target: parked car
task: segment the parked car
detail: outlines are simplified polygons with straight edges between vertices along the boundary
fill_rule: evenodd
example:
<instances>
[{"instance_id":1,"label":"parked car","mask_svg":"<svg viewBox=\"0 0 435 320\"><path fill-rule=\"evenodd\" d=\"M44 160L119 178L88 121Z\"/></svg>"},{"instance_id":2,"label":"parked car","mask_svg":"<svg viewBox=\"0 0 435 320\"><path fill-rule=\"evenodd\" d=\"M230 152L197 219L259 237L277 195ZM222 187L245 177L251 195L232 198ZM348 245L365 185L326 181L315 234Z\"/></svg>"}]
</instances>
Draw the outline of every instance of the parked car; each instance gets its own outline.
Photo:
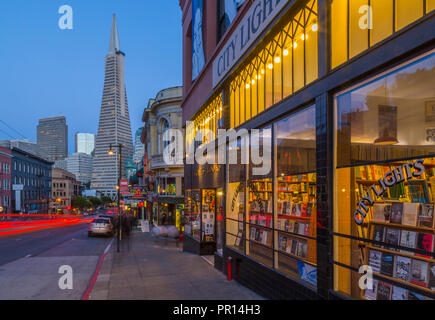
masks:
<instances>
[{"instance_id":1,"label":"parked car","mask_svg":"<svg viewBox=\"0 0 435 320\"><path fill-rule=\"evenodd\" d=\"M101 235L112 236L114 232L114 228L112 223L110 219L108 218L100 217L96 217L98 218L93 219L88 228L88 236L90 237L94 235Z\"/></svg>"}]
</instances>

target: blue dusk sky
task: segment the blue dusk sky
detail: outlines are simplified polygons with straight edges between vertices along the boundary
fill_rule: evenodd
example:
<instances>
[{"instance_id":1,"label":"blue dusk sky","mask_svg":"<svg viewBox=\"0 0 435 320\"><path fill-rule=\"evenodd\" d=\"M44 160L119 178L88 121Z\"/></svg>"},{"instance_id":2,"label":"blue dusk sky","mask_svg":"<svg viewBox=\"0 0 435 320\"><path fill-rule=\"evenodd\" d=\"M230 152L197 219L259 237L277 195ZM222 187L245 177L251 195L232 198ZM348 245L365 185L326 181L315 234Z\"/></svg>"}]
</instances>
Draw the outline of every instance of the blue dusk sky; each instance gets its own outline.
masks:
<instances>
[{"instance_id":1,"label":"blue dusk sky","mask_svg":"<svg viewBox=\"0 0 435 320\"><path fill-rule=\"evenodd\" d=\"M69 129L69 153L74 153L74 133L79 132L97 133L104 80L104 59L108 50L113 12L117 15L117 21L121 50L126 54L125 63L126 84L132 131L132 135L142 125L141 116L149 98L155 97L156 93L163 88L181 85L182 62L181 11L177 0L61 0L16 0L0 2L0 139L25 138L36 142L36 128L39 118L65 115ZM57 24L61 16L58 11L62 5L70 5L73 10L73 30L61 30Z\"/></svg>"}]
</instances>

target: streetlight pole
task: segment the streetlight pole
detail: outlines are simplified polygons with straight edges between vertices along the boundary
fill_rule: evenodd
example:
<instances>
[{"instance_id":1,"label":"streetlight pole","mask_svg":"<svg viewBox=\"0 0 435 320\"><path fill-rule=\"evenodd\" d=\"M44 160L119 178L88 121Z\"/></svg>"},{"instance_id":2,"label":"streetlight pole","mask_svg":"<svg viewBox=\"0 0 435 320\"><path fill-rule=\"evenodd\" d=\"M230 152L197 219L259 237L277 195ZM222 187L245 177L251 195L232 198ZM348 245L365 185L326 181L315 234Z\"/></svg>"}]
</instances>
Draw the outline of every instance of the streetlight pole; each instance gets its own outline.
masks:
<instances>
[{"instance_id":1,"label":"streetlight pole","mask_svg":"<svg viewBox=\"0 0 435 320\"><path fill-rule=\"evenodd\" d=\"M122 172L121 167L122 162L121 161L122 148L123 146L122 144L118 144L114 146L110 145L110 149L108 152L109 155L113 155L113 152L112 147L114 147L118 148L118 162L119 160L118 169L118 173L117 194L118 214L118 224L117 245L117 252L120 252L121 229L122 224L121 223L121 218L120 197L120 185Z\"/></svg>"}]
</instances>

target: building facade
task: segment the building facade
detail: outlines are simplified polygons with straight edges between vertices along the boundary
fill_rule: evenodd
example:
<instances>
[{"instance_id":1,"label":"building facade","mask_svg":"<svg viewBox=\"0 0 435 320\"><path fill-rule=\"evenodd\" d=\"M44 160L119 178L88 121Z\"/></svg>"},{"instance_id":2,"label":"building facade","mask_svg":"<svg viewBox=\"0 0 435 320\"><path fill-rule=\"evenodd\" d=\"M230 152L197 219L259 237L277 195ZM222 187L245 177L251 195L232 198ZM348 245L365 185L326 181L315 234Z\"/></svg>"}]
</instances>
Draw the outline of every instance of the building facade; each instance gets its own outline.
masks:
<instances>
[{"instance_id":1,"label":"building facade","mask_svg":"<svg viewBox=\"0 0 435 320\"><path fill-rule=\"evenodd\" d=\"M99 123L98 132L96 139L95 154L91 188L101 194L116 197L117 191L119 163L121 164L121 171L124 178L126 174L125 165L127 158L133 156L133 147L129 113L125 83L124 68L124 60L125 54L120 50L120 46L115 14L113 15L112 26L109 47L109 51L105 59L105 78ZM120 162L118 160L118 149L115 145L123 145ZM108 154L111 144L113 147L113 155Z\"/></svg>"},{"instance_id":2,"label":"building facade","mask_svg":"<svg viewBox=\"0 0 435 320\"><path fill-rule=\"evenodd\" d=\"M74 153L66 159L67 165L66 170L72 173L76 176L76 180L84 184L89 184L92 178L93 164L93 157L86 153Z\"/></svg>"},{"instance_id":3,"label":"building facade","mask_svg":"<svg viewBox=\"0 0 435 320\"><path fill-rule=\"evenodd\" d=\"M218 2L181 0L183 36L183 125L186 130L185 186L187 223L185 227L184 250L205 254L215 253L215 266L227 273L227 258L232 258L233 278L270 299L422 299L435 298L429 270L435 263L433 247L434 224L433 213L434 143L432 130L435 92L435 2L431 0L405 1L400 0L370 1L323 0L277 1L256 0L244 1L229 25L225 20L226 10L223 0ZM223 164L199 164L190 160L198 146L207 143L215 151L218 129L236 129L234 136L225 138L227 159L232 156L236 161ZM373 268L373 288L359 286L360 269ZM195 70L198 52L205 57L200 70Z\"/></svg>"},{"instance_id":4,"label":"building facade","mask_svg":"<svg viewBox=\"0 0 435 320\"><path fill-rule=\"evenodd\" d=\"M0 206L1 208L0 213L6 214L12 212L12 198L11 200L12 192L12 154L10 149L6 148L0 147Z\"/></svg>"},{"instance_id":5,"label":"building facade","mask_svg":"<svg viewBox=\"0 0 435 320\"><path fill-rule=\"evenodd\" d=\"M13 140L1 140L0 142L0 146L8 149L17 148L34 155L36 156L40 156L40 152L37 143L24 139L17 139Z\"/></svg>"},{"instance_id":6,"label":"building facade","mask_svg":"<svg viewBox=\"0 0 435 320\"><path fill-rule=\"evenodd\" d=\"M12 152L12 201L12 211L15 213L48 213L49 206L49 202L51 195L51 171L53 163L29 153L13 147Z\"/></svg>"},{"instance_id":7,"label":"building facade","mask_svg":"<svg viewBox=\"0 0 435 320\"><path fill-rule=\"evenodd\" d=\"M76 176L72 173L61 169L52 169L52 191L50 203L50 211L56 213L69 213L72 209L73 199L77 196L81 196L81 186L80 182L76 180Z\"/></svg>"},{"instance_id":8,"label":"building facade","mask_svg":"<svg viewBox=\"0 0 435 320\"><path fill-rule=\"evenodd\" d=\"M184 172L182 163L168 164L164 159L164 150L168 143L165 139L165 132L170 129L181 130L181 110L180 106L182 97L182 87L175 87L161 90L154 99L150 99L147 108L145 108L142 119L145 124L143 130L142 141L145 146L145 154L148 158L144 162L143 185L148 188L148 199L147 207L154 222L158 224L162 224L180 225L181 213L184 202Z\"/></svg>"},{"instance_id":9,"label":"building facade","mask_svg":"<svg viewBox=\"0 0 435 320\"><path fill-rule=\"evenodd\" d=\"M68 156L68 127L66 123L66 118L62 116L58 117L53 117L49 118L39 119L39 123L37 127L37 144L39 149L40 155L50 161L63 160Z\"/></svg>"},{"instance_id":10,"label":"building facade","mask_svg":"<svg viewBox=\"0 0 435 320\"><path fill-rule=\"evenodd\" d=\"M76 133L75 136L75 153L85 153L89 155L93 155L95 148L95 136L94 134L86 133Z\"/></svg>"}]
</instances>

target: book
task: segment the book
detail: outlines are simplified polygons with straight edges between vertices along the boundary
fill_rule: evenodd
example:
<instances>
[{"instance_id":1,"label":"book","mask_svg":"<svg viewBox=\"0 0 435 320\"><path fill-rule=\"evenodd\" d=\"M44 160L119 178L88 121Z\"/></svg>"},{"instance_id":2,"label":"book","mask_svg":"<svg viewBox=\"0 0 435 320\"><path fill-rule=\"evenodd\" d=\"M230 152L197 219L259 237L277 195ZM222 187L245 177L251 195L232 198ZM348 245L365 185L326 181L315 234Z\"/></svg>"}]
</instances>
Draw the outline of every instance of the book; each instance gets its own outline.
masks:
<instances>
[{"instance_id":1,"label":"book","mask_svg":"<svg viewBox=\"0 0 435 320\"><path fill-rule=\"evenodd\" d=\"M425 251L432 254L433 250L434 240L434 235L432 234L422 233L418 233L416 248L417 249ZM430 257L432 256L418 253L415 255L427 258L432 258Z\"/></svg>"},{"instance_id":2,"label":"book","mask_svg":"<svg viewBox=\"0 0 435 320\"><path fill-rule=\"evenodd\" d=\"M392 277L393 276L394 268L394 258L395 256L393 254L385 252L383 252L382 255L381 265L380 272L385 275Z\"/></svg>"},{"instance_id":3,"label":"book","mask_svg":"<svg viewBox=\"0 0 435 320\"><path fill-rule=\"evenodd\" d=\"M306 258L307 250L307 241L301 240L302 241L298 241L297 251L297 255L303 258Z\"/></svg>"},{"instance_id":4,"label":"book","mask_svg":"<svg viewBox=\"0 0 435 320\"><path fill-rule=\"evenodd\" d=\"M419 214L420 204L421 203L408 203L408 202L403 204L403 214L402 221L403 225L416 226L417 226L417 219Z\"/></svg>"},{"instance_id":5,"label":"book","mask_svg":"<svg viewBox=\"0 0 435 320\"><path fill-rule=\"evenodd\" d=\"M288 238L285 245L285 250L287 253L291 253L292 239Z\"/></svg>"},{"instance_id":6,"label":"book","mask_svg":"<svg viewBox=\"0 0 435 320\"><path fill-rule=\"evenodd\" d=\"M372 268L373 272L380 273L382 258L382 253L379 251L374 250L370 250L369 259L369 266Z\"/></svg>"},{"instance_id":7,"label":"book","mask_svg":"<svg viewBox=\"0 0 435 320\"><path fill-rule=\"evenodd\" d=\"M301 216L301 204L299 203L294 203L292 206L292 215L295 216Z\"/></svg>"},{"instance_id":8,"label":"book","mask_svg":"<svg viewBox=\"0 0 435 320\"><path fill-rule=\"evenodd\" d=\"M392 300L408 300L408 290L405 289L397 286L393 286L392 291L391 301Z\"/></svg>"},{"instance_id":9,"label":"book","mask_svg":"<svg viewBox=\"0 0 435 320\"><path fill-rule=\"evenodd\" d=\"M391 248L387 245L389 244L390 245L398 246L399 245L400 237L400 230L398 229L390 228L386 228L385 237L385 244L388 244L385 246L383 246L391 250L396 250L397 252L397 249L392 247Z\"/></svg>"},{"instance_id":10,"label":"book","mask_svg":"<svg viewBox=\"0 0 435 320\"><path fill-rule=\"evenodd\" d=\"M430 201L430 197L427 182L426 180L409 180L408 183L408 189L411 201L412 202L425 203L429 203Z\"/></svg>"},{"instance_id":11,"label":"book","mask_svg":"<svg viewBox=\"0 0 435 320\"><path fill-rule=\"evenodd\" d=\"M398 224L402 224L403 207L403 203L401 202L393 202L391 208L390 223Z\"/></svg>"},{"instance_id":12,"label":"book","mask_svg":"<svg viewBox=\"0 0 435 320\"><path fill-rule=\"evenodd\" d=\"M380 242L384 242L385 236L385 227L380 225L375 225L374 227L373 236L373 240L376 241ZM373 244L373 246L380 247L382 246L379 244Z\"/></svg>"},{"instance_id":13,"label":"book","mask_svg":"<svg viewBox=\"0 0 435 320\"><path fill-rule=\"evenodd\" d=\"M392 289L392 285L388 283L380 281L379 280L377 287L377 300L391 300Z\"/></svg>"},{"instance_id":14,"label":"book","mask_svg":"<svg viewBox=\"0 0 435 320\"><path fill-rule=\"evenodd\" d=\"M395 260L394 273L394 277L400 279L404 281L408 281L410 280L411 266L412 263L411 258L409 258L401 256L396 256Z\"/></svg>"},{"instance_id":15,"label":"book","mask_svg":"<svg viewBox=\"0 0 435 320\"><path fill-rule=\"evenodd\" d=\"M376 300L376 296L377 290L378 280L373 279L373 285L372 289L367 288L365 291L364 295L366 299L371 300Z\"/></svg>"},{"instance_id":16,"label":"book","mask_svg":"<svg viewBox=\"0 0 435 320\"><path fill-rule=\"evenodd\" d=\"M417 236L417 232L405 230L402 230L401 235L399 246L415 249L416 248ZM413 255L414 253L410 251L402 250L400 250L400 252L407 253Z\"/></svg>"},{"instance_id":17,"label":"book","mask_svg":"<svg viewBox=\"0 0 435 320\"><path fill-rule=\"evenodd\" d=\"M434 204L426 204L426 203L421 205L421 209L418 216L418 225L421 226L432 228L434 228Z\"/></svg>"},{"instance_id":18,"label":"book","mask_svg":"<svg viewBox=\"0 0 435 320\"><path fill-rule=\"evenodd\" d=\"M429 279L428 288L432 290L435 290L435 263L431 263L430 265L429 272Z\"/></svg>"},{"instance_id":19,"label":"book","mask_svg":"<svg viewBox=\"0 0 435 320\"><path fill-rule=\"evenodd\" d=\"M391 204L379 203L375 203L373 206L373 215L372 217L373 221L384 222L389 221L390 214L391 208Z\"/></svg>"},{"instance_id":20,"label":"book","mask_svg":"<svg viewBox=\"0 0 435 320\"><path fill-rule=\"evenodd\" d=\"M428 283L428 262L420 260L414 259L412 259L411 283L424 287L427 287Z\"/></svg>"},{"instance_id":21,"label":"book","mask_svg":"<svg viewBox=\"0 0 435 320\"><path fill-rule=\"evenodd\" d=\"M298 241L299 240L293 239L292 238L291 249L291 254L296 255L297 255Z\"/></svg>"}]
</instances>

